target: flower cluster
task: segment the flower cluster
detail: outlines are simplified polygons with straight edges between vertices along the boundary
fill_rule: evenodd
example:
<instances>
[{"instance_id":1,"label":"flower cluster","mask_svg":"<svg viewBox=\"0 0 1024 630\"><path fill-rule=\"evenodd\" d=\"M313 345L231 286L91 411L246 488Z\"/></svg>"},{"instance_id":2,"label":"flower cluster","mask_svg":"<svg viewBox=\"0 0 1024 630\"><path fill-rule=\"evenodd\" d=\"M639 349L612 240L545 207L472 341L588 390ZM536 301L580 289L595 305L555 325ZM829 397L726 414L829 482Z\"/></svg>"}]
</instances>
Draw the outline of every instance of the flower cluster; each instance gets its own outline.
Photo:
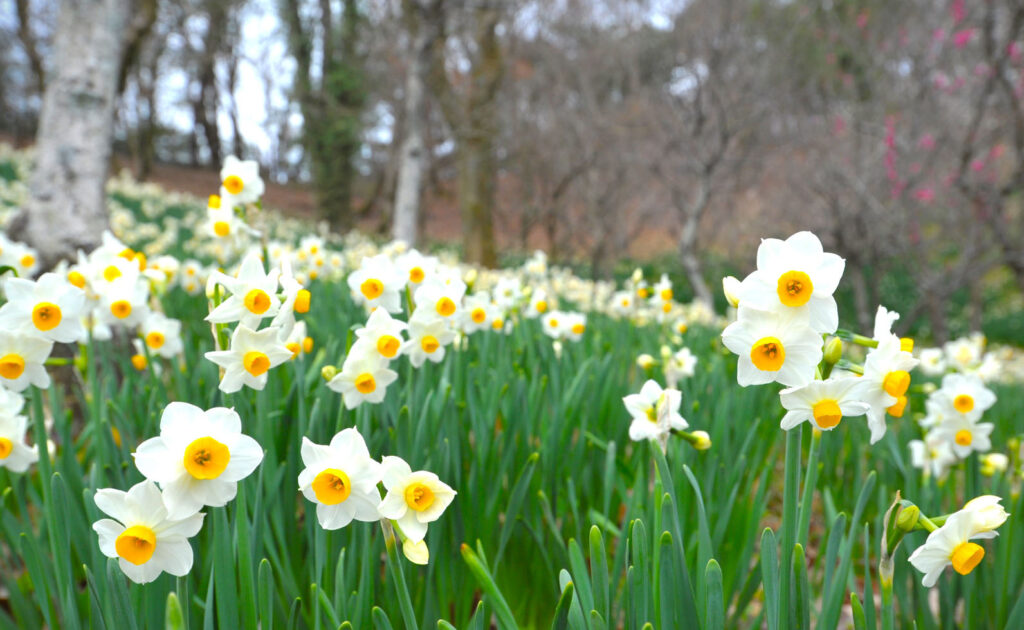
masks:
<instances>
[{"instance_id":1,"label":"flower cluster","mask_svg":"<svg viewBox=\"0 0 1024 630\"><path fill-rule=\"evenodd\" d=\"M941 387L932 392L926 402L927 413L918 423L927 432L922 440L914 440L909 443L912 455L913 465L938 478L944 478L951 467L974 452L985 453L991 449L990 435L995 427L992 423L979 422L983 415L996 401L996 396L976 375L948 374L942 380Z\"/></svg>"},{"instance_id":2,"label":"flower cluster","mask_svg":"<svg viewBox=\"0 0 1024 630\"><path fill-rule=\"evenodd\" d=\"M780 392L780 402L787 411L780 424L787 431L806 421L822 432L834 429L844 417L866 415L873 444L886 433L886 415L903 416L911 371L918 362L909 351L910 340L902 340L890 330L899 315L879 306L871 339L838 330L838 309L833 296L846 265L841 257L824 251L818 238L810 232L800 232L785 240L765 239L757 251L757 269L739 283L732 281L724 283L731 298L738 304L738 319L722 332L723 345L739 356L737 378L741 386L778 382L789 387ZM842 347L841 338L869 347L863 366L840 361ZM838 363L840 368L832 375L832 368ZM822 340L838 335L826 344Z\"/></svg>"},{"instance_id":3,"label":"flower cluster","mask_svg":"<svg viewBox=\"0 0 1024 630\"><path fill-rule=\"evenodd\" d=\"M456 492L431 472L422 470L414 472L406 461L397 456L386 456L379 462L371 458L364 439L356 429L350 428L337 433L327 445L320 445L304 437L300 453L305 466L298 478L300 490L307 499L315 504L318 521L324 529L333 530L346 526L353 520L370 522L383 519L390 520L402 539L406 557L420 564L427 563L428 553L424 540L429 523L437 520L454 499ZM387 493L382 500L377 486L382 483Z\"/></svg>"}]
</instances>

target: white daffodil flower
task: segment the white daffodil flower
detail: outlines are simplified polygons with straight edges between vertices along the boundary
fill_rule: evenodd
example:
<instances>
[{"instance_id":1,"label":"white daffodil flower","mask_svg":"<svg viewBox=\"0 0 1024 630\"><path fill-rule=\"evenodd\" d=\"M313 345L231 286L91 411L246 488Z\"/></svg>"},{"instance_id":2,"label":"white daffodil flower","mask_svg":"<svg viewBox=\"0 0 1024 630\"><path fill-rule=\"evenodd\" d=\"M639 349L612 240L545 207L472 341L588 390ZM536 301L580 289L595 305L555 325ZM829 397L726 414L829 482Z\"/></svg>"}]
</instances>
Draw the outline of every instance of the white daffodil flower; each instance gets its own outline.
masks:
<instances>
[{"instance_id":1,"label":"white daffodil flower","mask_svg":"<svg viewBox=\"0 0 1024 630\"><path fill-rule=\"evenodd\" d=\"M224 286L231 294L204 319L213 323L231 323L237 321L246 326L255 329L263 318L276 316L281 306L277 293L279 269L273 269L269 272L265 271L258 253L253 252L246 256L239 268L236 278L216 271L211 277L211 281Z\"/></svg>"},{"instance_id":2,"label":"white daffodil flower","mask_svg":"<svg viewBox=\"0 0 1024 630\"><path fill-rule=\"evenodd\" d=\"M370 457L365 441L355 428L347 428L335 435L328 446L317 444L304 437L301 448L301 456L305 467L298 476L299 489L307 499L316 504L317 518L322 528L329 530L338 529L347 525L353 520L372 522L379 519L378 509L380 498L377 486L381 477L381 465Z\"/></svg>"},{"instance_id":3,"label":"white daffodil flower","mask_svg":"<svg viewBox=\"0 0 1024 630\"><path fill-rule=\"evenodd\" d=\"M183 518L170 518L162 493L153 482L147 480L135 485L127 492L114 489L101 489L96 492L94 498L97 508L112 518L96 521L92 527L98 533L100 549L105 556L118 559L122 572L134 582L142 584L154 581L164 572L180 577L189 573L193 563L193 552L188 539L198 533L203 524L204 514L194 513Z\"/></svg>"},{"instance_id":4,"label":"white daffodil flower","mask_svg":"<svg viewBox=\"0 0 1024 630\"><path fill-rule=\"evenodd\" d=\"M364 327L357 329L354 333L359 340L364 340L377 350L380 356L389 361L396 358L402 352L404 341L401 333L409 327L405 322L392 318L386 309L378 308L371 313Z\"/></svg>"},{"instance_id":5,"label":"white daffodil flower","mask_svg":"<svg viewBox=\"0 0 1024 630\"><path fill-rule=\"evenodd\" d=\"M224 393L232 393L240 390L243 385L261 391L267 383L267 371L292 358L292 352L279 341L279 332L277 328L269 327L257 332L240 323L233 332L229 350L208 352L203 356L225 369L219 387Z\"/></svg>"},{"instance_id":6,"label":"white daffodil flower","mask_svg":"<svg viewBox=\"0 0 1024 630\"><path fill-rule=\"evenodd\" d=\"M36 281L19 278L11 278L5 283L4 290L8 301L0 309L0 326L9 331L20 331L33 334L55 342L72 343L82 340L86 334L80 320L85 308L85 293L56 273L45 273Z\"/></svg>"},{"instance_id":7,"label":"white daffodil flower","mask_svg":"<svg viewBox=\"0 0 1024 630\"><path fill-rule=\"evenodd\" d=\"M37 335L0 331L0 385L16 392L21 392L30 385L43 389L50 386L50 377L43 364L52 352L53 342Z\"/></svg>"},{"instance_id":8,"label":"white daffodil flower","mask_svg":"<svg viewBox=\"0 0 1024 630\"><path fill-rule=\"evenodd\" d=\"M381 477L387 493L378 508L380 516L397 522L404 536L414 542L423 541L430 523L437 520L454 499L456 493L451 487L439 480L438 476L431 472L422 470L413 472L409 464L399 457L389 456L383 458L381 465Z\"/></svg>"},{"instance_id":9,"label":"white daffodil flower","mask_svg":"<svg viewBox=\"0 0 1024 630\"><path fill-rule=\"evenodd\" d=\"M656 440L664 448L671 430L685 430L689 425L679 412L681 404L681 393L674 389L663 389L655 380L648 380L642 387L639 393L625 396L623 402L632 419L629 429L629 436L633 441Z\"/></svg>"},{"instance_id":10,"label":"white daffodil flower","mask_svg":"<svg viewBox=\"0 0 1024 630\"><path fill-rule=\"evenodd\" d=\"M376 404L383 401L388 386L396 380L398 375L395 371L388 369L388 361L381 356L375 346L367 340L358 340L351 348L341 369L327 384L330 389L342 394L344 403L347 409L354 409L364 402Z\"/></svg>"},{"instance_id":11,"label":"white daffodil flower","mask_svg":"<svg viewBox=\"0 0 1024 630\"><path fill-rule=\"evenodd\" d=\"M814 378L816 368L822 358L822 341L820 335L796 318L780 316L776 313L756 310L745 305L740 307L738 320L727 327L722 334L723 344L738 356L737 379L741 386L756 385L776 382L793 387L805 385Z\"/></svg>"},{"instance_id":12,"label":"white daffodil flower","mask_svg":"<svg viewBox=\"0 0 1024 630\"><path fill-rule=\"evenodd\" d=\"M406 284L406 279L385 254L371 257L364 257L359 268L348 276L347 281L349 287L356 302L362 304L369 311L379 306L385 309L390 313L398 313L402 311L402 303L401 292Z\"/></svg>"},{"instance_id":13,"label":"white daffodil flower","mask_svg":"<svg viewBox=\"0 0 1024 630\"><path fill-rule=\"evenodd\" d=\"M165 408L161 417L159 436L147 440L140 444L133 455L137 467L144 476L160 485L170 518L181 518L198 511L204 506L222 507L235 498L238 482L251 474L263 459L263 452L259 444L251 437L241 433L241 419L234 410L221 407L205 410L185 402L172 402Z\"/></svg>"},{"instance_id":14,"label":"white daffodil flower","mask_svg":"<svg viewBox=\"0 0 1024 630\"><path fill-rule=\"evenodd\" d=\"M763 239L757 253L757 269L743 281L741 291L744 305L797 318L819 334L834 332L838 326L838 309L833 295L844 272L845 261L837 255L824 252L820 240L813 233L805 231L792 235L785 242L778 239Z\"/></svg>"},{"instance_id":15,"label":"white daffodil flower","mask_svg":"<svg viewBox=\"0 0 1024 630\"><path fill-rule=\"evenodd\" d=\"M850 376L822 381L815 380L801 387L785 389L780 394L780 402L787 411L780 424L781 428L789 430L806 421L823 431L835 429L843 418L864 415L870 409L870 405L860 401L860 390L864 386L859 378Z\"/></svg>"}]
</instances>

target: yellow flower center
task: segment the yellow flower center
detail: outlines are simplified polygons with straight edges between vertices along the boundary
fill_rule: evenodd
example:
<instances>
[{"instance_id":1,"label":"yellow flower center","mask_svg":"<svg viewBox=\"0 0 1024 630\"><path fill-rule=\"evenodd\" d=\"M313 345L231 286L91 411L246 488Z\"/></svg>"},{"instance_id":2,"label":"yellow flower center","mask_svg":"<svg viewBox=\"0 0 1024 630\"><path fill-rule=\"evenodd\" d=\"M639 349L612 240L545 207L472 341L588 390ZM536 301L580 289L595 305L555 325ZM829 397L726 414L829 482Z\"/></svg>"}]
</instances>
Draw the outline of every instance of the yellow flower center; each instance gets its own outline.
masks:
<instances>
[{"instance_id":1,"label":"yellow flower center","mask_svg":"<svg viewBox=\"0 0 1024 630\"><path fill-rule=\"evenodd\" d=\"M543 313L547 310L548 306L547 302L544 300L540 300L535 303L535 308L539 313Z\"/></svg>"},{"instance_id":2,"label":"yellow flower center","mask_svg":"<svg viewBox=\"0 0 1024 630\"><path fill-rule=\"evenodd\" d=\"M383 284L379 279L371 278L366 280L361 284L360 289L364 297L368 300L372 300L378 298L383 292Z\"/></svg>"},{"instance_id":3,"label":"yellow flower center","mask_svg":"<svg viewBox=\"0 0 1024 630\"><path fill-rule=\"evenodd\" d=\"M904 395L902 395L897 398L897 402L891 406L887 408L888 414L895 418L899 418L903 416L908 400L908 398Z\"/></svg>"},{"instance_id":4,"label":"yellow flower center","mask_svg":"<svg viewBox=\"0 0 1024 630\"><path fill-rule=\"evenodd\" d=\"M164 344L166 340L164 334L158 331L152 331L146 335L145 339L147 346L155 350L160 349Z\"/></svg>"},{"instance_id":5,"label":"yellow flower center","mask_svg":"<svg viewBox=\"0 0 1024 630\"><path fill-rule=\"evenodd\" d=\"M76 270L71 270L67 275L67 279L69 283L76 287L83 290L86 284L86 279L83 274Z\"/></svg>"},{"instance_id":6,"label":"yellow flower center","mask_svg":"<svg viewBox=\"0 0 1024 630\"><path fill-rule=\"evenodd\" d=\"M637 292L638 296L642 299L646 299L648 297L649 293L647 289L645 288L640 288Z\"/></svg>"},{"instance_id":7,"label":"yellow flower center","mask_svg":"<svg viewBox=\"0 0 1024 630\"><path fill-rule=\"evenodd\" d=\"M378 339L376 345L379 353L386 358L393 358L396 354L400 346L400 340L393 336L389 335L381 335Z\"/></svg>"},{"instance_id":8,"label":"yellow flower center","mask_svg":"<svg viewBox=\"0 0 1024 630\"><path fill-rule=\"evenodd\" d=\"M243 190L244 186L243 180L238 175L230 175L223 180L223 187L232 195L238 195Z\"/></svg>"},{"instance_id":9,"label":"yellow flower center","mask_svg":"<svg viewBox=\"0 0 1024 630\"><path fill-rule=\"evenodd\" d=\"M905 394L911 381L911 375L906 371L900 370L887 373L883 381L883 389L890 395L897 398Z\"/></svg>"},{"instance_id":10,"label":"yellow flower center","mask_svg":"<svg viewBox=\"0 0 1024 630\"><path fill-rule=\"evenodd\" d=\"M151 528L141 525L137 525L126 529L116 538L115 547L117 554L128 562L135 565L142 565L149 561L155 550L156 536Z\"/></svg>"},{"instance_id":11,"label":"yellow flower center","mask_svg":"<svg viewBox=\"0 0 1024 630\"><path fill-rule=\"evenodd\" d=\"M763 371L778 371L783 366L785 359L785 350L781 341L775 337L770 336L759 339L753 346L750 353L751 360L756 368Z\"/></svg>"},{"instance_id":12,"label":"yellow flower center","mask_svg":"<svg viewBox=\"0 0 1024 630\"><path fill-rule=\"evenodd\" d=\"M456 306L453 300L446 296L437 301L436 308L436 312L443 317L449 317L455 312Z\"/></svg>"},{"instance_id":13,"label":"yellow flower center","mask_svg":"<svg viewBox=\"0 0 1024 630\"><path fill-rule=\"evenodd\" d=\"M407 487L404 494L405 500L408 506L414 510L421 512L429 508L433 503L435 499L435 495L429 486L421 482L414 482Z\"/></svg>"},{"instance_id":14,"label":"yellow flower center","mask_svg":"<svg viewBox=\"0 0 1024 630\"><path fill-rule=\"evenodd\" d=\"M425 274L422 268L417 266L410 269L409 276L409 280L413 283L417 284L422 282L425 276Z\"/></svg>"},{"instance_id":15,"label":"yellow flower center","mask_svg":"<svg viewBox=\"0 0 1024 630\"><path fill-rule=\"evenodd\" d=\"M13 380L19 378L24 371L25 363L24 358L18 354L12 353L0 357L0 376L6 379Z\"/></svg>"},{"instance_id":16,"label":"yellow flower center","mask_svg":"<svg viewBox=\"0 0 1024 630\"><path fill-rule=\"evenodd\" d=\"M350 480L347 474L339 469L329 468L319 473L314 479L312 487L319 502L326 505L335 505L344 502L349 496L351 492Z\"/></svg>"},{"instance_id":17,"label":"yellow flower center","mask_svg":"<svg viewBox=\"0 0 1024 630\"><path fill-rule=\"evenodd\" d=\"M193 441L186 447L183 459L185 469L193 478L203 480L216 479L224 472L231 458L228 447L212 437L202 437Z\"/></svg>"},{"instance_id":18,"label":"yellow flower center","mask_svg":"<svg viewBox=\"0 0 1024 630\"><path fill-rule=\"evenodd\" d=\"M979 545L975 543L966 541L957 545L952 552L950 559L954 569L961 575L967 575L979 564L984 557L985 553L983 548Z\"/></svg>"},{"instance_id":19,"label":"yellow flower center","mask_svg":"<svg viewBox=\"0 0 1024 630\"><path fill-rule=\"evenodd\" d=\"M573 325L571 329L573 334L580 335L585 332L585 325L578 323Z\"/></svg>"},{"instance_id":20,"label":"yellow flower center","mask_svg":"<svg viewBox=\"0 0 1024 630\"><path fill-rule=\"evenodd\" d=\"M486 312L483 308L477 307L471 311L471 318L474 323L479 324L484 322L486 318Z\"/></svg>"},{"instance_id":21,"label":"yellow flower center","mask_svg":"<svg viewBox=\"0 0 1024 630\"><path fill-rule=\"evenodd\" d=\"M313 350L314 345L314 341L312 337L307 336L303 339L302 344L303 351L308 354Z\"/></svg>"},{"instance_id":22,"label":"yellow flower center","mask_svg":"<svg viewBox=\"0 0 1024 630\"><path fill-rule=\"evenodd\" d=\"M558 328L559 324L559 322L557 318L553 318L549 319L549 327L554 328Z\"/></svg>"},{"instance_id":23,"label":"yellow flower center","mask_svg":"<svg viewBox=\"0 0 1024 630\"><path fill-rule=\"evenodd\" d=\"M365 395L372 393L376 390L376 384L374 376L370 373L363 373L358 375L354 381L357 391Z\"/></svg>"},{"instance_id":24,"label":"yellow flower center","mask_svg":"<svg viewBox=\"0 0 1024 630\"><path fill-rule=\"evenodd\" d=\"M805 305L811 298L813 291L813 284L808 274L801 271L789 271L784 273L779 277L777 287L777 293L783 306L796 307Z\"/></svg>"},{"instance_id":25,"label":"yellow flower center","mask_svg":"<svg viewBox=\"0 0 1024 630\"><path fill-rule=\"evenodd\" d=\"M110 282L121 276L122 274L120 270L117 266L113 265L109 265L104 269L103 273L103 277L106 281Z\"/></svg>"},{"instance_id":26,"label":"yellow flower center","mask_svg":"<svg viewBox=\"0 0 1024 630\"><path fill-rule=\"evenodd\" d=\"M257 315L261 315L268 310L271 304L270 298L266 292L260 289L252 289L244 296L244 305L250 312Z\"/></svg>"},{"instance_id":27,"label":"yellow flower center","mask_svg":"<svg viewBox=\"0 0 1024 630\"><path fill-rule=\"evenodd\" d=\"M131 357L131 362L133 366L136 370L141 371L145 370L148 364L148 362L145 356L141 354L136 354Z\"/></svg>"},{"instance_id":28,"label":"yellow flower center","mask_svg":"<svg viewBox=\"0 0 1024 630\"><path fill-rule=\"evenodd\" d=\"M668 301L673 298L673 291L671 288L661 289L660 295L662 300Z\"/></svg>"},{"instance_id":29,"label":"yellow flower center","mask_svg":"<svg viewBox=\"0 0 1024 630\"><path fill-rule=\"evenodd\" d=\"M40 302L34 308L32 312L32 320L35 327L41 331L48 331L58 326L62 320L62 313L60 307L55 304L48 302Z\"/></svg>"},{"instance_id":30,"label":"yellow flower center","mask_svg":"<svg viewBox=\"0 0 1024 630\"><path fill-rule=\"evenodd\" d=\"M961 429L955 434L954 439L958 445L966 447L971 445L973 441L973 437L970 431L965 429Z\"/></svg>"},{"instance_id":31,"label":"yellow flower center","mask_svg":"<svg viewBox=\"0 0 1024 630\"><path fill-rule=\"evenodd\" d=\"M0 460L6 459L9 456L13 449L13 444L11 440L5 437L0 437Z\"/></svg>"},{"instance_id":32,"label":"yellow flower center","mask_svg":"<svg viewBox=\"0 0 1024 630\"><path fill-rule=\"evenodd\" d=\"M962 394L955 397L953 404L954 408L961 413L968 413L973 410L975 404L972 396L966 394Z\"/></svg>"},{"instance_id":33,"label":"yellow flower center","mask_svg":"<svg viewBox=\"0 0 1024 630\"><path fill-rule=\"evenodd\" d=\"M35 262L35 257L30 254L26 254L21 257L20 262L21 266L27 268L32 266Z\"/></svg>"},{"instance_id":34,"label":"yellow flower center","mask_svg":"<svg viewBox=\"0 0 1024 630\"><path fill-rule=\"evenodd\" d=\"M230 233L230 224L225 221L216 221L213 225L213 230L215 234L219 237L227 237Z\"/></svg>"},{"instance_id":35,"label":"yellow flower center","mask_svg":"<svg viewBox=\"0 0 1024 630\"><path fill-rule=\"evenodd\" d=\"M901 351L908 352L912 352L914 345L914 339L910 337L904 337L900 339Z\"/></svg>"},{"instance_id":36,"label":"yellow flower center","mask_svg":"<svg viewBox=\"0 0 1024 630\"><path fill-rule=\"evenodd\" d=\"M253 376L257 377L267 372L270 367L270 362L268 356L264 353L257 351L248 351L243 357L243 366L245 370Z\"/></svg>"},{"instance_id":37,"label":"yellow flower center","mask_svg":"<svg viewBox=\"0 0 1024 630\"><path fill-rule=\"evenodd\" d=\"M842 418L842 413L836 400L832 399L823 399L814 404L812 408L812 412L816 423L821 429L829 429L833 428L839 424Z\"/></svg>"},{"instance_id":38,"label":"yellow flower center","mask_svg":"<svg viewBox=\"0 0 1024 630\"><path fill-rule=\"evenodd\" d=\"M503 328L504 324L503 320L500 318L495 318L492 322L492 330L500 330Z\"/></svg>"},{"instance_id":39,"label":"yellow flower center","mask_svg":"<svg viewBox=\"0 0 1024 630\"><path fill-rule=\"evenodd\" d=\"M628 299L624 298L621 301L621 306L624 307L628 307L630 303Z\"/></svg>"},{"instance_id":40,"label":"yellow flower center","mask_svg":"<svg viewBox=\"0 0 1024 630\"><path fill-rule=\"evenodd\" d=\"M293 308L294 312L302 314L309 311L311 299L311 292L305 289L301 289L297 293Z\"/></svg>"},{"instance_id":41,"label":"yellow flower center","mask_svg":"<svg viewBox=\"0 0 1024 630\"><path fill-rule=\"evenodd\" d=\"M124 319L131 315L132 309L132 305L127 300L119 300L112 303L110 307L110 310L113 315L119 319Z\"/></svg>"},{"instance_id":42,"label":"yellow flower center","mask_svg":"<svg viewBox=\"0 0 1024 630\"><path fill-rule=\"evenodd\" d=\"M209 195L208 202L208 207L214 209L219 209L221 206L221 199L219 195Z\"/></svg>"},{"instance_id":43,"label":"yellow flower center","mask_svg":"<svg viewBox=\"0 0 1024 630\"><path fill-rule=\"evenodd\" d=\"M431 354L437 350L441 346L438 340L435 336L429 335L425 335L421 341L421 346L424 352Z\"/></svg>"},{"instance_id":44,"label":"yellow flower center","mask_svg":"<svg viewBox=\"0 0 1024 630\"><path fill-rule=\"evenodd\" d=\"M301 349L299 342L292 341L294 342L289 342L284 345L292 354L292 358L298 355Z\"/></svg>"},{"instance_id":45,"label":"yellow flower center","mask_svg":"<svg viewBox=\"0 0 1024 630\"><path fill-rule=\"evenodd\" d=\"M664 302L661 307L661 310L665 313L669 313L672 309L672 303L670 302Z\"/></svg>"}]
</instances>

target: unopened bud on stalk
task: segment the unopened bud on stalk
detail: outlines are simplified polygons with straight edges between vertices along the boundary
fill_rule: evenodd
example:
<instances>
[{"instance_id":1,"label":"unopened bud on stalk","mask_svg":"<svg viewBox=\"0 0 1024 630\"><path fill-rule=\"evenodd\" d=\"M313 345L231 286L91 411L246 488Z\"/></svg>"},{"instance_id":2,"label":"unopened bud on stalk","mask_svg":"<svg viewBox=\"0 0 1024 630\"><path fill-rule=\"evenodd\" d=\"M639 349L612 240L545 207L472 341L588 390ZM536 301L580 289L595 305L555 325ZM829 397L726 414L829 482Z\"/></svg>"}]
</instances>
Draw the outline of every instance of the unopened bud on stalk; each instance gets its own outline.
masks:
<instances>
[{"instance_id":1,"label":"unopened bud on stalk","mask_svg":"<svg viewBox=\"0 0 1024 630\"><path fill-rule=\"evenodd\" d=\"M912 504L912 505L902 508L897 515L895 524L897 528L905 532L911 532L916 526L920 516L920 510L917 506Z\"/></svg>"},{"instance_id":2,"label":"unopened bud on stalk","mask_svg":"<svg viewBox=\"0 0 1024 630\"><path fill-rule=\"evenodd\" d=\"M982 475L990 477L998 473L1006 472L1009 462L1008 457L1001 453L989 453L981 457L981 462L980 471Z\"/></svg>"},{"instance_id":3,"label":"unopened bud on stalk","mask_svg":"<svg viewBox=\"0 0 1024 630\"><path fill-rule=\"evenodd\" d=\"M737 308L739 304L741 283L738 279L732 276L723 277L722 283L723 287L723 292L730 306Z\"/></svg>"},{"instance_id":4,"label":"unopened bud on stalk","mask_svg":"<svg viewBox=\"0 0 1024 630\"><path fill-rule=\"evenodd\" d=\"M402 547L405 557L412 563L420 565L427 565L429 561L429 550L425 540L415 542L408 538L405 538Z\"/></svg>"},{"instance_id":5,"label":"unopened bud on stalk","mask_svg":"<svg viewBox=\"0 0 1024 630\"><path fill-rule=\"evenodd\" d=\"M712 444L709 434L704 431L694 431L692 434L696 440L693 444L693 446L696 450L701 451L707 450L711 448Z\"/></svg>"},{"instance_id":6,"label":"unopened bud on stalk","mask_svg":"<svg viewBox=\"0 0 1024 630\"><path fill-rule=\"evenodd\" d=\"M662 345L659 352L663 360L667 361L672 354L671 348L666 345Z\"/></svg>"},{"instance_id":7,"label":"unopened bud on stalk","mask_svg":"<svg viewBox=\"0 0 1024 630\"><path fill-rule=\"evenodd\" d=\"M646 371L652 369L656 363L654 357L647 353L639 355L636 362L638 366L642 369Z\"/></svg>"},{"instance_id":8,"label":"unopened bud on stalk","mask_svg":"<svg viewBox=\"0 0 1024 630\"><path fill-rule=\"evenodd\" d=\"M832 365L836 364L841 359L843 351L843 345L842 340L838 337L832 337L826 342L823 355L826 363Z\"/></svg>"},{"instance_id":9,"label":"unopened bud on stalk","mask_svg":"<svg viewBox=\"0 0 1024 630\"><path fill-rule=\"evenodd\" d=\"M325 365L321 371L321 375L324 380L328 382L330 381L337 375L338 371L337 367L330 365Z\"/></svg>"},{"instance_id":10,"label":"unopened bud on stalk","mask_svg":"<svg viewBox=\"0 0 1024 630\"><path fill-rule=\"evenodd\" d=\"M937 384L930 382L926 382L921 385L921 390L923 394L929 395L933 393L937 390Z\"/></svg>"}]
</instances>

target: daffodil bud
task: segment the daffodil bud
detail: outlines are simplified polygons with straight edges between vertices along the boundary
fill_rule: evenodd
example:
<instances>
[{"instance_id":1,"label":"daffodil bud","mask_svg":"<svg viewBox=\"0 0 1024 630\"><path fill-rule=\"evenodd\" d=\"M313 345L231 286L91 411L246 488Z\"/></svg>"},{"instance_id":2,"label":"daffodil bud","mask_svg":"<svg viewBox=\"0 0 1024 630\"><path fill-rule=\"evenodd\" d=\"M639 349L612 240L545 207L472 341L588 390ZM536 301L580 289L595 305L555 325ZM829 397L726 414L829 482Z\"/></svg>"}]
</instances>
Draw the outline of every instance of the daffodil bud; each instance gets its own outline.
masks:
<instances>
[{"instance_id":1,"label":"daffodil bud","mask_svg":"<svg viewBox=\"0 0 1024 630\"><path fill-rule=\"evenodd\" d=\"M823 356L826 363L832 365L836 364L841 359L843 351L843 345L842 340L838 337L831 337L825 345Z\"/></svg>"},{"instance_id":2,"label":"daffodil bud","mask_svg":"<svg viewBox=\"0 0 1024 630\"><path fill-rule=\"evenodd\" d=\"M332 365L327 365L322 368L321 373L322 378L329 383L338 373L338 368Z\"/></svg>"},{"instance_id":3,"label":"daffodil bud","mask_svg":"<svg viewBox=\"0 0 1024 630\"><path fill-rule=\"evenodd\" d=\"M464 280L465 284L472 286L476 281L478 277L478 272L475 268L471 268L465 273Z\"/></svg>"},{"instance_id":4,"label":"daffodil bud","mask_svg":"<svg viewBox=\"0 0 1024 630\"><path fill-rule=\"evenodd\" d=\"M916 526L920 517L920 510L916 505L912 505L902 508L898 513L895 524L897 528L905 532L911 532Z\"/></svg>"},{"instance_id":5,"label":"daffodil bud","mask_svg":"<svg viewBox=\"0 0 1024 630\"><path fill-rule=\"evenodd\" d=\"M986 476L992 476L997 473L1005 472L1009 462L1007 456L1001 453L989 453L981 457L981 461L980 472Z\"/></svg>"},{"instance_id":6,"label":"daffodil bud","mask_svg":"<svg viewBox=\"0 0 1024 630\"><path fill-rule=\"evenodd\" d=\"M428 564L429 558L429 550L424 539L414 543L412 539L406 538L403 542L402 550L406 558L411 562L415 564L422 565Z\"/></svg>"},{"instance_id":7,"label":"daffodil bud","mask_svg":"<svg viewBox=\"0 0 1024 630\"><path fill-rule=\"evenodd\" d=\"M930 382L926 382L921 385L921 390L923 394L929 395L933 393L937 390L937 384Z\"/></svg>"},{"instance_id":8,"label":"daffodil bud","mask_svg":"<svg viewBox=\"0 0 1024 630\"><path fill-rule=\"evenodd\" d=\"M710 449L712 445L712 442L708 433L704 431L694 431L692 435L696 438L695 442L693 444L694 448L699 451L704 451Z\"/></svg>"},{"instance_id":9,"label":"daffodil bud","mask_svg":"<svg viewBox=\"0 0 1024 630\"><path fill-rule=\"evenodd\" d=\"M732 276L722 278L723 292L729 304L734 308L738 307L740 299L740 294L741 282L736 278Z\"/></svg>"},{"instance_id":10,"label":"daffodil bud","mask_svg":"<svg viewBox=\"0 0 1024 630\"><path fill-rule=\"evenodd\" d=\"M631 279L633 283L639 283L643 278L643 273L642 269L638 267L632 272Z\"/></svg>"},{"instance_id":11,"label":"daffodil bud","mask_svg":"<svg viewBox=\"0 0 1024 630\"><path fill-rule=\"evenodd\" d=\"M659 351L663 361L667 361L672 354L672 350L666 345L662 345Z\"/></svg>"},{"instance_id":12,"label":"daffodil bud","mask_svg":"<svg viewBox=\"0 0 1024 630\"><path fill-rule=\"evenodd\" d=\"M563 349L562 343L557 340L552 343L552 346L556 359L560 359L562 355Z\"/></svg>"},{"instance_id":13,"label":"daffodil bud","mask_svg":"<svg viewBox=\"0 0 1024 630\"><path fill-rule=\"evenodd\" d=\"M645 370L649 370L653 368L656 363L654 357L649 354L644 353L637 357L636 363L641 369Z\"/></svg>"}]
</instances>

